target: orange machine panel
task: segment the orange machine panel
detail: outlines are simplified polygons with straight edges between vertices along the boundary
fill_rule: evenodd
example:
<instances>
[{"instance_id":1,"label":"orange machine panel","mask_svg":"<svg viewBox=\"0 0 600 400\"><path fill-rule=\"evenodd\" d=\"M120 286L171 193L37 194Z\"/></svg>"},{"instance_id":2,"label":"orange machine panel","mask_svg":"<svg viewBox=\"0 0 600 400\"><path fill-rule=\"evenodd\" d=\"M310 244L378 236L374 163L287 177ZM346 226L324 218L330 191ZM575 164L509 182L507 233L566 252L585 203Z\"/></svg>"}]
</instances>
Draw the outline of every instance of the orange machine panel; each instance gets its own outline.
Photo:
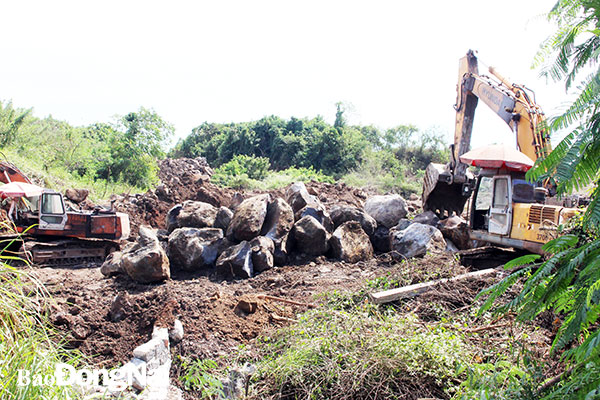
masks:
<instances>
[{"instance_id":1,"label":"orange machine panel","mask_svg":"<svg viewBox=\"0 0 600 400\"><path fill-rule=\"evenodd\" d=\"M95 215L91 217L91 227L90 231L93 235L102 234L114 234L117 229L116 222L117 219L115 215Z\"/></svg>"}]
</instances>

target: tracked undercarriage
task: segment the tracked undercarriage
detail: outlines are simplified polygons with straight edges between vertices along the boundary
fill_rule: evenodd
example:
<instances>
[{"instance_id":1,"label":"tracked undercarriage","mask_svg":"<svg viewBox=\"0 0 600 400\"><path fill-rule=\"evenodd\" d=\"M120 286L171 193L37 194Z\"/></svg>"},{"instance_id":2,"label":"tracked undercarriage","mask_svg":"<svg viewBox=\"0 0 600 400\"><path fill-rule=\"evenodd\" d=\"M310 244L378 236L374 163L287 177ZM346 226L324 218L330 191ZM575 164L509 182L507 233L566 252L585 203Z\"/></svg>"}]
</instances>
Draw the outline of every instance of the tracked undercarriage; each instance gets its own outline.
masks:
<instances>
[{"instance_id":1,"label":"tracked undercarriage","mask_svg":"<svg viewBox=\"0 0 600 400\"><path fill-rule=\"evenodd\" d=\"M36 240L26 240L23 246L24 251L34 264L41 266L54 266L75 265L91 263L99 263L103 262L107 255L119 248L118 244L112 241L106 240L97 240L63 239L61 240L44 241Z\"/></svg>"},{"instance_id":2,"label":"tracked undercarriage","mask_svg":"<svg viewBox=\"0 0 600 400\"><path fill-rule=\"evenodd\" d=\"M18 235L2 235L4 255L13 258L31 263L40 266L70 266L87 264L92 263L101 263L110 253L119 249L119 245L116 241L97 239L79 239L75 238L57 239L48 238L47 240L26 236L22 237Z\"/></svg>"}]
</instances>

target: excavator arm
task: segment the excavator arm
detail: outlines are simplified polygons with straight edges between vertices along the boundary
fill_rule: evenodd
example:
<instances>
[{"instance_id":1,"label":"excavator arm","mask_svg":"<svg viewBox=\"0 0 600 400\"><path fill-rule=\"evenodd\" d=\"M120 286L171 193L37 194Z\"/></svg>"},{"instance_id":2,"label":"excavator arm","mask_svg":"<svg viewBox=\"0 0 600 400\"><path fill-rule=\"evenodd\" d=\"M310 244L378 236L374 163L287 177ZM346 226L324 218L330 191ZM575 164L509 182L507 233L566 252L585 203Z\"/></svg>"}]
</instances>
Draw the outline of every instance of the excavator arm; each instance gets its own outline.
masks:
<instances>
[{"instance_id":1,"label":"excavator arm","mask_svg":"<svg viewBox=\"0 0 600 400\"><path fill-rule=\"evenodd\" d=\"M11 163L7 161L0 161L0 182L4 183L17 182L32 183L26 175L19 170L16 166Z\"/></svg>"},{"instance_id":2,"label":"excavator arm","mask_svg":"<svg viewBox=\"0 0 600 400\"><path fill-rule=\"evenodd\" d=\"M473 177L467 169L468 166L460 161L460 156L469 151L475 111L479 99L499 116L511 129L516 136L518 149L533 160L546 156L551 151L551 147L543 113L533 100L533 95L524 87L510 83L494 69L490 67L489 71L494 78L479 74L477 57L470 49L466 56L460 58L456 103L454 107L456 111L456 118L454 142L451 148L451 160L447 165L431 163L426 170L422 197L424 209L433 211L441 217L449 216L455 213L460 215L474 188Z\"/></svg>"}]
</instances>

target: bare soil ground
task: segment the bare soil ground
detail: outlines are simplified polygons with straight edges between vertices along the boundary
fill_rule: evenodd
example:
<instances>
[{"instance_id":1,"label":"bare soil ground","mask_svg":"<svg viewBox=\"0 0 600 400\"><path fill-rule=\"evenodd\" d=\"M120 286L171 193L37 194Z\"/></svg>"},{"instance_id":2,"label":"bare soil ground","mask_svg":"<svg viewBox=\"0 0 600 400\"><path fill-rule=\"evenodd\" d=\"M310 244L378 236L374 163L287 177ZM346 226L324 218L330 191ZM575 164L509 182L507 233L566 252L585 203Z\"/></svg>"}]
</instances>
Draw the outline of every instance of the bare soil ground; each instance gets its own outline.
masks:
<instances>
[{"instance_id":1,"label":"bare soil ground","mask_svg":"<svg viewBox=\"0 0 600 400\"><path fill-rule=\"evenodd\" d=\"M50 311L53 323L59 331L65 334L68 346L79 350L97 366L114 367L129 360L135 347L149 340L154 325L170 326L175 318L181 319L185 332L184 340L172 347L173 355L211 359L222 362L236 353L240 345L245 345L247 351L252 352L256 338L288 324L310 305L325 301L322 294L335 292L360 292L387 282L400 286L454 276L470 271L448 252L402 262L394 259L388 254L380 255L368 261L351 264L325 258L295 258L286 267L276 267L247 280L220 280L213 273L193 274L173 271L171 280L158 284L139 284L124 276L105 278L100 272L99 265L88 265L77 267L32 268L32 272L47 288L55 302ZM172 206L187 199L204 201L217 206L230 206L241 197L253 196L256 192L236 195L233 190L218 188L209 182L211 170L201 159L191 160L166 160L162 162L160 176L163 184L155 190L139 195L123 195L115 197L115 208L130 214L134 235L141 223L164 229L165 215ZM435 290L411 299L395 303L399 312L417 314L424 323L444 324L448 315L464 315L471 321L476 321L474 299L478 292L499 278L491 277L438 286ZM536 320L536 327L524 331L514 325L511 316L499 322L476 322L468 329L476 329L470 339L484 361L500 346L505 346L509 336L521 338L533 347L540 359L549 359L545 352L552 338L555 326L552 315ZM329 208L333 205L363 206L368 193L345 185L310 182L306 187ZM297 305L252 297L259 294L279 297L303 304ZM256 303L256 310L249 312L237 304L250 296ZM115 318L114 300L120 293L122 300L117 310L123 316ZM269 192L276 196L286 197L282 189ZM179 372L174 364L172 375L176 379ZM548 368L554 368L556 363L548 363Z\"/></svg>"}]
</instances>

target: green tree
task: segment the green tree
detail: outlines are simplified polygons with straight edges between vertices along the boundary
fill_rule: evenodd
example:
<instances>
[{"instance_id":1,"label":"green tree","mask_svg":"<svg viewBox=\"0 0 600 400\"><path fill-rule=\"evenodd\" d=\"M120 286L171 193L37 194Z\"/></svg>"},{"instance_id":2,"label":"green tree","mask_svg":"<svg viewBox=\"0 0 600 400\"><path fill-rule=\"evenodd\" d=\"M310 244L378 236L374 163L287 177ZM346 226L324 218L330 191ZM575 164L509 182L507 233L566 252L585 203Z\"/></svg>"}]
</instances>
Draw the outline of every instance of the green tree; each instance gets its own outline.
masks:
<instances>
[{"instance_id":1,"label":"green tree","mask_svg":"<svg viewBox=\"0 0 600 400\"><path fill-rule=\"evenodd\" d=\"M343 103L337 101L336 106L336 116L334 124L334 127L339 129L344 127L347 124L343 115L345 110L344 111Z\"/></svg>"},{"instance_id":2,"label":"green tree","mask_svg":"<svg viewBox=\"0 0 600 400\"><path fill-rule=\"evenodd\" d=\"M167 143L174 131L173 127L152 110L141 108L138 112L130 113L120 118L112 128L105 125L96 125L91 130L92 134L105 139L107 147L103 152L103 158L98 160L97 177L114 181L122 181L143 188L149 187L156 179L156 160L164 156Z\"/></svg>"},{"instance_id":3,"label":"green tree","mask_svg":"<svg viewBox=\"0 0 600 400\"><path fill-rule=\"evenodd\" d=\"M24 123L27 116L31 114L31 109L26 110L16 109L13 106L11 101L4 103L0 100L0 147L3 147L12 143L15 142L19 129Z\"/></svg>"},{"instance_id":4,"label":"green tree","mask_svg":"<svg viewBox=\"0 0 600 400\"><path fill-rule=\"evenodd\" d=\"M559 384L542 386L540 394L552 399L573 398L590 399L600 397L600 331L598 323L600 312L600 114L597 107L600 102L600 71L597 66L600 55L600 1L576 0L559 0L549 14L549 18L557 22L559 30L544 43L536 63L547 62L542 73L556 80L564 80L567 89L578 86L578 97L564 113L551 121L551 129L568 128L570 132L548 157L538 163L528 174L529 179L536 180L551 176L556 179L558 194L566 194L575 189L592 188L590 205L572 229L543 247L551 256L544 262L538 255L526 256L511 262L508 266L526 265L484 293L491 293L482 310L488 309L496 298L521 277L528 277L520 294L499 310L516 310L521 320L532 319L544 310L551 309L565 317L551 348L555 354L563 350L562 357L571 367L563 376ZM582 78L582 72L592 70L589 74Z\"/></svg>"}]
</instances>

